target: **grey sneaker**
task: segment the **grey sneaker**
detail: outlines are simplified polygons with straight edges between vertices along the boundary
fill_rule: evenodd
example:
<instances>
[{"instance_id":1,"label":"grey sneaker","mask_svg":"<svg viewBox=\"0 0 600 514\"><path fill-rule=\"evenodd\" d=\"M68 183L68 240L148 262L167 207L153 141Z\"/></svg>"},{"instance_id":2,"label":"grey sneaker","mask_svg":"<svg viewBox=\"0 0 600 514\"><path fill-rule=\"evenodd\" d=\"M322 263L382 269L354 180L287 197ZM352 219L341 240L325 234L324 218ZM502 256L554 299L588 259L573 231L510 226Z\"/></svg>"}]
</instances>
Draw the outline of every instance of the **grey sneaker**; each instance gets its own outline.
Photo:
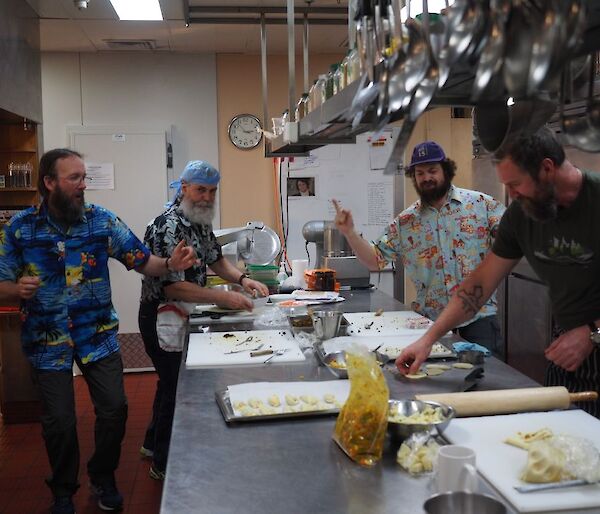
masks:
<instances>
[{"instance_id":1,"label":"grey sneaker","mask_svg":"<svg viewBox=\"0 0 600 514\"><path fill-rule=\"evenodd\" d=\"M139 451L140 455L144 458L152 458L154 454L153 450L149 449L142 445Z\"/></svg>"},{"instance_id":2,"label":"grey sneaker","mask_svg":"<svg viewBox=\"0 0 600 514\"><path fill-rule=\"evenodd\" d=\"M149 475L152 479L162 481L164 481L165 477L165 472L160 470L153 464L152 464L149 471Z\"/></svg>"},{"instance_id":3,"label":"grey sneaker","mask_svg":"<svg viewBox=\"0 0 600 514\"><path fill-rule=\"evenodd\" d=\"M107 511L120 511L123 507L123 498L117 489L114 480L99 481L97 482L91 479L90 482L90 487L93 493L97 498L100 509Z\"/></svg>"}]
</instances>

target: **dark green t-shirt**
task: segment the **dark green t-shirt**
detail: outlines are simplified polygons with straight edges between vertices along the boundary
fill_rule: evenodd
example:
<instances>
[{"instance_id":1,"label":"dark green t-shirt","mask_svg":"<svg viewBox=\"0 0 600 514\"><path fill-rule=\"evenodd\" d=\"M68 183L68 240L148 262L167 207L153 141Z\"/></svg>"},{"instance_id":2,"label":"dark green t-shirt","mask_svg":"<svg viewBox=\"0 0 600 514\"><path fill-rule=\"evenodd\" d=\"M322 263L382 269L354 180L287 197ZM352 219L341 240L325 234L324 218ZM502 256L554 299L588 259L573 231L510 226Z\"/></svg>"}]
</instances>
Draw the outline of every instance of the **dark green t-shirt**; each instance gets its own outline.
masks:
<instances>
[{"instance_id":1,"label":"dark green t-shirt","mask_svg":"<svg viewBox=\"0 0 600 514\"><path fill-rule=\"evenodd\" d=\"M547 222L536 222L526 215L518 202L512 202L502 218L492 250L497 256L509 259L519 259L524 255L536 273L549 287L553 313L558 325L565 329L571 329L600 318L600 173L583 171L583 181L581 191L571 206L559 210L557 218Z\"/></svg>"}]
</instances>

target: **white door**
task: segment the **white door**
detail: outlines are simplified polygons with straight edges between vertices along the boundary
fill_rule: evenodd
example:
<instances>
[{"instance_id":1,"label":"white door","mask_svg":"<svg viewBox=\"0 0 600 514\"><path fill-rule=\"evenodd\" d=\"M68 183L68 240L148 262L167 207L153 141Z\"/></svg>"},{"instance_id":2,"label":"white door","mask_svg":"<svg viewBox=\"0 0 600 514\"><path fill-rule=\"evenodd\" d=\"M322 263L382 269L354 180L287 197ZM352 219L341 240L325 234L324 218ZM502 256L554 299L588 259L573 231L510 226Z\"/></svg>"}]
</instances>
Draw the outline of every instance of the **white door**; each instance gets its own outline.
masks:
<instances>
[{"instance_id":1,"label":"white door","mask_svg":"<svg viewBox=\"0 0 600 514\"><path fill-rule=\"evenodd\" d=\"M168 183L166 158L166 131L118 127L71 127L69 131L71 148L83 154L85 162L94 163L111 163L114 167L114 189L102 190L85 190L86 202L98 204L112 211L124 221L138 237L142 241L148 221L163 211L168 195ZM113 302L120 320L119 334L139 333L137 317L141 285L141 275L133 271L129 271L118 261L111 259L109 264Z\"/></svg>"}]
</instances>

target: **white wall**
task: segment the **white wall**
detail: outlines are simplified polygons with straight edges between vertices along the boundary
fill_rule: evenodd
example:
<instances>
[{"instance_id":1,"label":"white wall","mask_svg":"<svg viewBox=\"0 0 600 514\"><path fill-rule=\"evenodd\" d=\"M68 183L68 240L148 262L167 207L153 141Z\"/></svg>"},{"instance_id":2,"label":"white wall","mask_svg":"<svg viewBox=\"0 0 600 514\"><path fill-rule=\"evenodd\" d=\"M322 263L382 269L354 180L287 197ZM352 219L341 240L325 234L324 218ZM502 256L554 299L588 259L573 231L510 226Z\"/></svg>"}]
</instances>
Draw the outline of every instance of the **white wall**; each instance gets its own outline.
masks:
<instances>
[{"instance_id":1,"label":"white wall","mask_svg":"<svg viewBox=\"0 0 600 514\"><path fill-rule=\"evenodd\" d=\"M124 53L42 53L43 142L45 150L68 145L67 126L72 125L92 126L97 125L127 125L171 128L174 158L174 174L177 178L189 159L204 159L219 168L218 155L216 69L214 55ZM127 220L127 209L135 207L125 205L118 214ZM143 195L143 182L139 190ZM220 226L217 218L215 226Z\"/></svg>"}]
</instances>

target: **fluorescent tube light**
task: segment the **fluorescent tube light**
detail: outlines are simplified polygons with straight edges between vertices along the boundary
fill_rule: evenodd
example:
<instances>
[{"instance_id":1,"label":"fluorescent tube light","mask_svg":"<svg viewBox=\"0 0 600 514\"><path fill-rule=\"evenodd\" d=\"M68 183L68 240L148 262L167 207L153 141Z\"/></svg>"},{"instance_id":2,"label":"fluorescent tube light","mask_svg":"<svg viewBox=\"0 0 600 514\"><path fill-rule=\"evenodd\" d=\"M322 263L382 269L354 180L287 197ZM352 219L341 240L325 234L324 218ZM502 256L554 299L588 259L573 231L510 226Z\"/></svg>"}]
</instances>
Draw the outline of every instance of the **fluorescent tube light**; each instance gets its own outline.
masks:
<instances>
[{"instance_id":1,"label":"fluorescent tube light","mask_svg":"<svg viewBox=\"0 0 600 514\"><path fill-rule=\"evenodd\" d=\"M163 20L162 12L160 7L159 0L110 0L120 20Z\"/></svg>"}]
</instances>

